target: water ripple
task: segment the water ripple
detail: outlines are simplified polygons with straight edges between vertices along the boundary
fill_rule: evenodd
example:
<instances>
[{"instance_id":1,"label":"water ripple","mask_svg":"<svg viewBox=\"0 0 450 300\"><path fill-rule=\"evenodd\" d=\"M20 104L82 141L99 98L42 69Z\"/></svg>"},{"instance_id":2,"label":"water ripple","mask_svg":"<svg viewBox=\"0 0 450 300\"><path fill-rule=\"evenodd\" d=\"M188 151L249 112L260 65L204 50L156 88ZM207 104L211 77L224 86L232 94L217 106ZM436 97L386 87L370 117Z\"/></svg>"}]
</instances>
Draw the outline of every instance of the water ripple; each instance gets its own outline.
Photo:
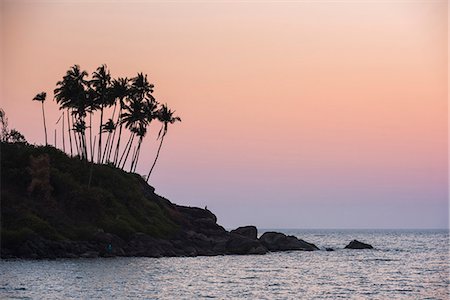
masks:
<instances>
[{"instance_id":1,"label":"water ripple","mask_svg":"<svg viewBox=\"0 0 450 300\"><path fill-rule=\"evenodd\" d=\"M415 232L405 231L291 231L287 232L319 245L329 245L338 251L295 252L273 253L262 256L229 256L182 258L133 258L54 260L8 260L0 261L0 299L34 299L39 298L56 299L105 299L109 298L156 299L318 299L362 298L369 299L449 299L449 260L448 231ZM356 251L342 249L347 242L355 238L373 244L376 250Z\"/></svg>"}]
</instances>

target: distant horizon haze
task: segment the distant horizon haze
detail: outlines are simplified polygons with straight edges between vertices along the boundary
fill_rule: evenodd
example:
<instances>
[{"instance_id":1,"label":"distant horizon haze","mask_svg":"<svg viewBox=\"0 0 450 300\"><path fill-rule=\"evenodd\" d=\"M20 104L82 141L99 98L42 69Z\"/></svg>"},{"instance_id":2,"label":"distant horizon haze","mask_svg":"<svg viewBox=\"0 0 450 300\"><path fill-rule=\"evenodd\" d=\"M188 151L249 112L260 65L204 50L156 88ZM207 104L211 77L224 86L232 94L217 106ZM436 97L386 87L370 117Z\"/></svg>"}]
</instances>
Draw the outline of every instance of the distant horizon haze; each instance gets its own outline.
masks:
<instances>
[{"instance_id":1,"label":"distant horizon haze","mask_svg":"<svg viewBox=\"0 0 450 300\"><path fill-rule=\"evenodd\" d=\"M448 1L368 1L210 2L42 1L0 1L0 107L6 111L10 127L19 130L31 144L44 144L41 106L33 98L38 92L47 91L46 112L49 142L53 144L53 134L56 127L60 149L60 126L55 124L61 114L53 98L53 91L71 65L78 64L90 73L102 64L106 64L114 77L132 77L143 71L155 86L154 95L159 102L168 104L183 121L169 127L158 162L149 181L159 194L178 204L208 208L217 215L219 224L229 229L244 225L255 225L259 228L412 228L449 228L448 186ZM136 173L146 175L155 157L159 124L153 124L144 143ZM98 128L98 114L92 128Z\"/></svg>"}]
</instances>

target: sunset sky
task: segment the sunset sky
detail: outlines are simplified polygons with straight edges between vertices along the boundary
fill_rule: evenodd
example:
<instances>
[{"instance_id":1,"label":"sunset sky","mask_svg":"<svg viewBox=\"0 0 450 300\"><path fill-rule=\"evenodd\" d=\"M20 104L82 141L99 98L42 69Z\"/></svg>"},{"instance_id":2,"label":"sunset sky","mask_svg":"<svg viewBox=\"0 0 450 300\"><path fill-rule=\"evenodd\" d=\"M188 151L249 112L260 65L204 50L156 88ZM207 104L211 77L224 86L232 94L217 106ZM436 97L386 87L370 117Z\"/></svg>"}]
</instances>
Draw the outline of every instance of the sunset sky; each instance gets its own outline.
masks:
<instances>
[{"instance_id":1,"label":"sunset sky","mask_svg":"<svg viewBox=\"0 0 450 300\"><path fill-rule=\"evenodd\" d=\"M21 131L30 143L42 144L44 140L40 103L30 101L38 92L47 91L48 98L45 104L50 142L60 113L53 99L53 89L69 67L78 64L90 73L103 63L107 64L113 76L132 76L143 71L155 85L155 97L175 110L183 121L170 127L157 165L150 181L158 193L179 204L208 207L225 227L253 224L261 228L445 228L448 224L447 27L448 10L447 1L235 1L19 1L5 0L1 2L0 106L5 110L11 127ZM159 124L154 124L143 146L137 173L146 174L155 156Z\"/></svg>"}]
</instances>

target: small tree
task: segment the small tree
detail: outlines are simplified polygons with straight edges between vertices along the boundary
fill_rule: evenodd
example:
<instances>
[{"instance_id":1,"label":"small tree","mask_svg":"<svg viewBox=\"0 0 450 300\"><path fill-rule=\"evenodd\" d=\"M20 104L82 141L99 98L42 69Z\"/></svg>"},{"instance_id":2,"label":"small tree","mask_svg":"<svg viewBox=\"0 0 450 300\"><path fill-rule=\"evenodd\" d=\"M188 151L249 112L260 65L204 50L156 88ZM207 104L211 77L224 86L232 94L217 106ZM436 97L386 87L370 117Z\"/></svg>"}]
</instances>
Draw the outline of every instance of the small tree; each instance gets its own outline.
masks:
<instances>
[{"instance_id":1,"label":"small tree","mask_svg":"<svg viewBox=\"0 0 450 300\"><path fill-rule=\"evenodd\" d=\"M15 143L27 143L27 142L23 134L22 134L18 131L15 129L13 129L9 132L8 137L8 142Z\"/></svg>"},{"instance_id":2,"label":"small tree","mask_svg":"<svg viewBox=\"0 0 450 300\"><path fill-rule=\"evenodd\" d=\"M1 142L16 143L27 143L27 142L23 134L21 134L18 130L14 129L9 130L8 125L8 119L4 110L0 108L0 140Z\"/></svg>"},{"instance_id":3,"label":"small tree","mask_svg":"<svg viewBox=\"0 0 450 300\"><path fill-rule=\"evenodd\" d=\"M33 98L33 101L37 101L41 102L42 106L43 120L44 127L45 141L45 145L47 145L47 134L46 123L45 116L44 103L46 99L46 92L42 92L38 94Z\"/></svg>"}]
</instances>

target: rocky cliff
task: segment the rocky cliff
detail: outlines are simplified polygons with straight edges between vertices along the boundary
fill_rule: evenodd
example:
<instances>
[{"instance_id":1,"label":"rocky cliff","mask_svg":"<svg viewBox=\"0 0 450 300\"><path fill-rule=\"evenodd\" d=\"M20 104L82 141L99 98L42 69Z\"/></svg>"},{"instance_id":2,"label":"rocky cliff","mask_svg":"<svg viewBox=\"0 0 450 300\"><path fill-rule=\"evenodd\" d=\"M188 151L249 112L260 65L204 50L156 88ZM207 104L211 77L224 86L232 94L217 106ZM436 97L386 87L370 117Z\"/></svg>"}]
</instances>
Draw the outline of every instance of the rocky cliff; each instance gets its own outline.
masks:
<instances>
[{"instance_id":1,"label":"rocky cliff","mask_svg":"<svg viewBox=\"0 0 450 300\"><path fill-rule=\"evenodd\" d=\"M154 188L150 186L138 175L125 172L112 166L92 164L73 158L52 147L37 147L20 143L13 144L1 143L1 168L1 258L42 258L116 256L144 256L149 257L239 254L263 254L269 251L298 250L317 250L315 246L293 237L287 237L282 234L268 233L258 239L256 227L248 226L229 232L217 224L217 217L210 210L177 205L156 194Z\"/></svg>"}]
</instances>

